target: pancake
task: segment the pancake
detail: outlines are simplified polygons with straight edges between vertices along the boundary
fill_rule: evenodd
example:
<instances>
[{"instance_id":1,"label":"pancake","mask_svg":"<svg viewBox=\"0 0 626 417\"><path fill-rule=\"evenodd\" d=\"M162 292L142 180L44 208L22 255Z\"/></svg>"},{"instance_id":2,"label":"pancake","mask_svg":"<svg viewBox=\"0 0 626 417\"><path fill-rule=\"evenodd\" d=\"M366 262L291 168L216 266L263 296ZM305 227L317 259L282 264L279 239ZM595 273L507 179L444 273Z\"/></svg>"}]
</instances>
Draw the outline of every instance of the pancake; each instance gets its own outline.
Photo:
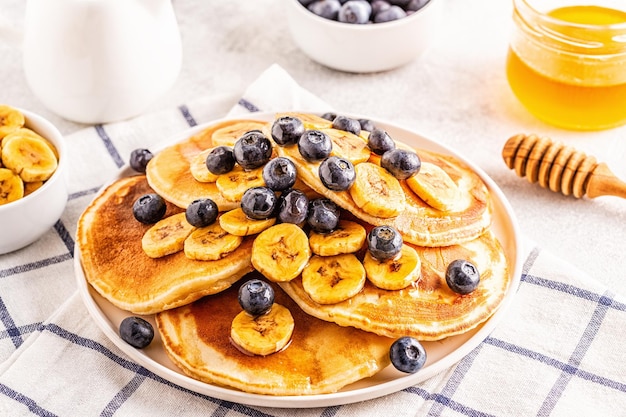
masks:
<instances>
[{"instance_id":1,"label":"pancake","mask_svg":"<svg viewBox=\"0 0 626 417\"><path fill-rule=\"evenodd\" d=\"M363 290L348 300L333 304L318 304L310 298L303 286L301 277L279 285L305 312L321 319L334 322L342 326L351 326L381 335L392 337L411 336L424 341L438 340L471 330L486 320L497 310L505 295L510 282L509 265L500 244L491 232L486 232L475 240L452 246L432 248L414 246L421 260L421 277L412 285L402 290L385 290L378 288L367 280ZM445 274L448 264L455 259L466 259L475 264L480 273L480 283L474 291L466 295L458 294L450 290L445 280Z\"/></svg>"},{"instance_id":2,"label":"pancake","mask_svg":"<svg viewBox=\"0 0 626 417\"><path fill-rule=\"evenodd\" d=\"M189 305L156 314L156 322L167 354L182 371L193 378L209 383L235 388L246 392L269 395L302 395L332 393L351 383L375 374L389 364L389 347L394 340L353 328L341 326L314 318L305 313L275 284L271 284L275 290L275 302L289 309L294 319L295 325L290 344L282 350L267 356L256 356L243 353L229 341L231 321L242 310L237 300L237 288L233 287L221 293L203 298Z\"/></svg>"},{"instance_id":3,"label":"pancake","mask_svg":"<svg viewBox=\"0 0 626 417\"><path fill-rule=\"evenodd\" d=\"M182 251L159 258L149 258L143 250L141 241L144 234L150 227L135 220L132 213L132 204L140 196L153 191L142 174L117 180L101 192L85 210L78 221L77 244L80 251L80 258L86 279L96 291L117 307L138 314L150 314L187 304L204 296L222 291L253 269L250 260L252 238L246 238L238 248L227 256L217 261L199 261L188 259ZM174 205L167 203L166 217L184 211Z\"/></svg>"}]
</instances>

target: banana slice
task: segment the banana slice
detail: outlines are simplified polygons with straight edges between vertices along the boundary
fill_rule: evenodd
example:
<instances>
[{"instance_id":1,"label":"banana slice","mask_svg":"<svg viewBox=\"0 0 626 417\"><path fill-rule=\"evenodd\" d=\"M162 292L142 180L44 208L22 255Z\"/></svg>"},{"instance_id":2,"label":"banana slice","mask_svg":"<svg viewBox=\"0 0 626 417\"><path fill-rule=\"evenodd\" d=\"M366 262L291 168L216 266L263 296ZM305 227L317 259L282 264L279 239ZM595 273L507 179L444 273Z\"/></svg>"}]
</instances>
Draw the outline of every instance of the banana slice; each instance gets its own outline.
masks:
<instances>
[{"instance_id":1,"label":"banana slice","mask_svg":"<svg viewBox=\"0 0 626 417\"><path fill-rule=\"evenodd\" d=\"M0 205L6 204L24 197L24 184L21 178L11 170L6 168L0 168Z\"/></svg>"},{"instance_id":2,"label":"banana slice","mask_svg":"<svg viewBox=\"0 0 626 417\"><path fill-rule=\"evenodd\" d=\"M314 302L321 304L335 304L348 299L360 292L364 286L366 277L366 273L364 267L354 254L342 254L333 256L313 256L302 272L302 285L304 290Z\"/></svg>"},{"instance_id":3,"label":"banana slice","mask_svg":"<svg viewBox=\"0 0 626 417\"><path fill-rule=\"evenodd\" d=\"M355 165L356 178L349 190L350 195L357 206L367 213L373 216L385 218L394 217L404 210L405 206L405 194L398 180L385 169L370 162L365 162Z\"/></svg>"},{"instance_id":4,"label":"banana slice","mask_svg":"<svg viewBox=\"0 0 626 417\"><path fill-rule=\"evenodd\" d=\"M264 356L272 354L281 350L287 346L291 339L295 325L293 317L288 309L280 304L274 303L272 307L268 313L255 317L244 311L240 312L233 320L231 326L231 338L235 345L247 353Z\"/></svg>"},{"instance_id":5,"label":"banana slice","mask_svg":"<svg viewBox=\"0 0 626 417\"><path fill-rule=\"evenodd\" d=\"M406 180L407 185L414 192L425 202L432 207L441 211L452 212L463 209L463 201L461 193L457 185L444 170L437 165L426 162L422 162L419 172Z\"/></svg>"},{"instance_id":6,"label":"banana slice","mask_svg":"<svg viewBox=\"0 0 626 417\"><path fill-rule=\"evenodd\" d=\"M198 181L204 183L215 183L219 175L214 174L207 169L206 163L206 159L208 155L214 148L209 148L201 152L191 159L190 164L190 171L192 176Z\"/></svg>"},{"instance_id":7,"label":"banana slice","mask_svg":"<svg viewBox=\"0 0 626 417\"><path fill-rule=\"evenodd\" d=\"M312 252L321 256L330 256L348 253L353 253L358 251L364 244L366 237L366 229L358 223L346 220L340 220L336 229L330 233L324 234L313 232L309 233L309 242Z\"/></svg>"},{"instance_id":8,"label":"banana slice","mask_svg":"<svg viewBox=\"0 0 626 417\"><path fill-rule=\"evenodd\" d=\"M364 258L363 263L368 280L373 283L376 287L386 290L399 290L407 287L420 278L421 274L421 261L418 254L415 249L405 244L402 246L401 251L398 257L384 261L380 261L371 256L368 250Z\"/></svg>"},{"instance_id":9,"label":"banana slice","mask_svg":"<svg viewBox=\"0 0 626 417\"><path fill-rule=\"evenodd\" d=\"M43 181L35 181L37 182L32 182L24 183L24 196L26 196L32 193L41 187L44 183Z\"/></svg>"},{"instance_id":10,"label":"banana slice","mask_svg":"<svg viewBox=\"0 0 626 417\"><path fill-rule=\"evenodd\" d=\"M232 147L239 138L245 133L252 130L263 130L267 123L263 122L242 120L241 122L230 124L225 127L218 129L211 135L211 139L213 146L227 146Z\"/></svg>"},{"instance_id":11,"label":"banana slice","mask_svg":"<svg viewBox=\"0 0 626 417\"><path fill-rule=\"evenodd\" d=\"M330 137L333 143L333 149L332 154L348 159L355 165L359 163L367 161L370 157L371 153L366 141L362 138L350 132L330 128L328 129L319 129Z\"/></svg>"},{"instance_id":12,"label":"banana slice","mask_svg":"<svg viewBox=\"0 0 626 417\"><path fill-rule=\"evenodd\" d=\"M236 208L222 214L219 218L219 224L227 232L237 236L245 236L257 234L270 227L276 223L276 218L274 217L263 220L257 220L248 218L241 208Z\"/></svg>"},{"instance_id":13,"label":"banana slice","mask_svg":"<svg viewBox=\"0 0 626 417\"><path fill-rule=\"evenodd\" d=\"M2 159L4 166L12 170L21 177L23 181L27 182L44 181L50 178L57 168L58 163L57 158L47 142L38 135L20 135L7 140L6 136L3 140L2 153Z\"/></svg>"},{"instance_id":14,"label":"banana slice","mask_svg":"<svg viewBox=\"0 0 626 417\"><path fill-rule=\"evenodd\" d=\"M285 112L276 114L276 118L287 116L294 117L299 119L303 122L305 129L312 129L317 130L331 128L332 126L332 122L319 116L311 114L306 113L290 112Z\"/></svg>"},{"instance_id":15,"label":"banana slice","mask_svg":"<svg viewBox=\"0 0 626 417\"><path fill-rule=\"evenodd\" d=\"M142 248L147 255L152 258L159 258L174 253L178 252L184 249L184 243L187 238L195 228L187 222L185 215L185 211L165 218L154 224L151 228L147 230L142 239Z\"/></svg>"},{"instance_id":16,"label":"banana slice","mask_svg":"<svg viewBox=\"0 0 626 417\"><path fill-rule=\"evenodd\" d=\"M311 256L311 251L306 233L297 225L289 223L282 223L273 226L263 231L255 238L252 248L251 260L254 267L265 276L272 281L277 282L285 282L290 281L299 275L305 267Z\"/></svg>"},{"instance_id":17,"label":"banana slice","mask_svg":"<svg viewBox=\"0 0 626 417\"><path fill-rule=\"evenodd\" d=\"M24 126L25 122L24 115L18 110L10 106L6 105L0 105L0 140L10 133Z\"/></svg>"},{"instance_id":18,"label":"banana slice","mask_svg":"<svg viewBox=\"0 0 626 417\"><path fill-rule=\"evenodd\" d=\"M228 200L234 202L240 201L244 193L248 188L265 185L262 175L263 167L247 171L237 164L232 171L228 173L219 175L216 181L216 185L218 190L223 197Z\"/></svg>"},{"instance_id":19,"label":"banana slice","mask_svg":"<svg viewBox=\"0 0 626 417\"><path fill-rule=\"evenodd\" d=\"M204 261L218 260L226 256L240 246L243 240L242 236L237 236L229 233L223 229L217 221L209 226L194 230L184 242L184 251L187 258Z\"/></svg>"}]
</instances>

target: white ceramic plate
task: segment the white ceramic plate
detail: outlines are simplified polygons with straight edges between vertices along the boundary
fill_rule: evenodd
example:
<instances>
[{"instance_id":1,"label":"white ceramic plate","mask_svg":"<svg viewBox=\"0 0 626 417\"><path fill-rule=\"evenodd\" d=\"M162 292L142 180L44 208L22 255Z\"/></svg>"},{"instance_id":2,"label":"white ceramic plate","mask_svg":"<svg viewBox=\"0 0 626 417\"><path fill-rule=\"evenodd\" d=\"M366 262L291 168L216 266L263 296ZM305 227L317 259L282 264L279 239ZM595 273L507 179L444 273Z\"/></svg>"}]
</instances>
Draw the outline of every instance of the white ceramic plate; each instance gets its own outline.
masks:
<instances>
[{"instance_id":1,"label":"white ceramic plate","mask_svg":"<svg viewBox=\"0 0 626 417\"><path fill-rule=\"evenodd\" d=\"M477 172L487 185L493 197L494 208L493 229L500 241L510 262L510 286L499 310L488 320L477 328L465 334L447 338L441 341L423 343L429 357L425 366L416 374L402 374L390 366L374 376L352 384L335 393L305 396L272 396L247 393L198 381L183 374L167 357L157 331L151 345L140 351L125 343L118 335L118 326L123 319L131 314L114 306L102 297L86 282L80 262L80 254L77 248L74 259L79 291L89 311L96 323L113 343L133 360L164 379L196 392L220 399L248 405L271 407L296 408L321 407L345 404L371 399L399 391L431 377L456 363L482 342L501 320L513 298L520 282L522 261L520 257L522 252L519 230L512 209L499 187L480 169L447 147L404 128L390 123L370 118L376 125L385 129L393 137L413 146L456 156ZM181 141L216 121L192 128L169 141L166 145ZM274 117L274 113L253 113L245 118L271 121ZM132 174L132 170L127 167L121 170L113 180ZM146 318L156 327L152 316Z\"/></svg>"}]
</instances>

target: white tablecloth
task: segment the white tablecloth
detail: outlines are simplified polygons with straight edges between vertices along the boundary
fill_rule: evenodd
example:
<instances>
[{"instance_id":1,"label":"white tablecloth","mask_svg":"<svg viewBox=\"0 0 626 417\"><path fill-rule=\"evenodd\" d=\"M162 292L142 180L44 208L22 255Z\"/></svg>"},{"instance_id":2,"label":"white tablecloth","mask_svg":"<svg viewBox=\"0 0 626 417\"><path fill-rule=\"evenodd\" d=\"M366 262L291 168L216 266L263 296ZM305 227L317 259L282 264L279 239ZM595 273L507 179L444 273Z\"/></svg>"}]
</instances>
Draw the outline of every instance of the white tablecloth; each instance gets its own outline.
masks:
<instances>
[{"instance_id":1,"label":"white tablecloth","mask_svg":"<svg viewBox=\"0 0 626 417\"><path fill-rule=\"evenodd\" d=\"M0 12L0 102L32 110L51 119L67 137L71 160L69 201L62 218L48 234L27 249L0 257L0 415L206 415L424 415L590 415L623 415L626 408L626 349L621 342L626 331L626 304L621 296L626 238L626 201L611 197L578 200L554 194L515 176L504 164L499 154L506 138L518 132L536 132L573 144L604 161L621 177L626 179L626 127L600 132L571 132L550 127L530 117L509 92L503 73L510 19L510 5L500 0L447 0L445 18L438 38L422 58L400 69L380 74L346 74L327 69L307 59L290 40L280 1L228 2L174 2L184 42L184 67L175 87L141 116L131 121L96 127L79 125L60 119L43 107L27 88L21 68L20 43L24 1L4 0ZM484 169L504 191L516 211L529 253L518 295L506 319L486 341L454 367L424 383L389 396L359 404L301 411L253 408L216 400L176 387L129 361L95 326L76 293L72 255L76 220L96 191L126 160L132 148L153 146L196 123L212 120L233 111L247 111L237 104L243 95L262 110L272 110L271 104L294 108L331 106L338 111L373 115L411 128L455 148ZM270 88L293 94L264 102Z\"/></svg>"}]
</instances>

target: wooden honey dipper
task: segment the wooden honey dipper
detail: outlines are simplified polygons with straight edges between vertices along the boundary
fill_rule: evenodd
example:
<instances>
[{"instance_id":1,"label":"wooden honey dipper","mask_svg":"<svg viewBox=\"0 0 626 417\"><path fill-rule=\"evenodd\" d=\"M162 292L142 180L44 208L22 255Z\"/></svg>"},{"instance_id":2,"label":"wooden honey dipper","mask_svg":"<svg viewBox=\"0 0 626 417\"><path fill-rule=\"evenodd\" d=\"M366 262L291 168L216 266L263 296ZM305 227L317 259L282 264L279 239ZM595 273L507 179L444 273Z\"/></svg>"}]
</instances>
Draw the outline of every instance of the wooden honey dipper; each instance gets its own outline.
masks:
<instances>
[{"instance_id":1,"label":"wooden honey dipper","mask_svg":"<svg viewBox=\"0 0 626 417\"><path fill-rule=\"evenodd\" d=\"M535 135L518 134L512 137L506 142L502 151L502 156L507 166L515 171L518 176L525 177L532 183L539 182L539 185L552 191L581 198L585 195L590 198L609 195L626 198L626 183L617 178L610 170L605 163L597 163L596 158L588 155L571 147L552 141L548 138Z\"/></svg>"}]
</instances>

